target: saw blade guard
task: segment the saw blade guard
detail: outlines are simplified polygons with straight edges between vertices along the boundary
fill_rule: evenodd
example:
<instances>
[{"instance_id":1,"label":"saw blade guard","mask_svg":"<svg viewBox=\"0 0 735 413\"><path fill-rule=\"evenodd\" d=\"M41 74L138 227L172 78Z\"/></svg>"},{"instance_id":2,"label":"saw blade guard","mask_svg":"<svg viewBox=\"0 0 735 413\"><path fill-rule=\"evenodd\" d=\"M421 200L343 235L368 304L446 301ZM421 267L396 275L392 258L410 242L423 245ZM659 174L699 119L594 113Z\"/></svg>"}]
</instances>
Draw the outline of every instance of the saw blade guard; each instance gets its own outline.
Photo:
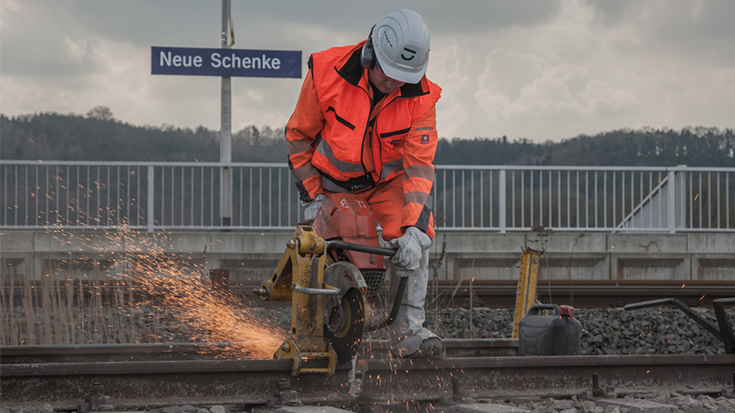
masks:
<instances>
[{"instance_id":1,"label":"saw blade guard","mask_svg":"<svg viewBox=\"0 0 735 413\"><path fill-rule=\"evenodd\" d=\"M362 291L366 290L366 285L361 273L354 265L348 262L340 261L328 266L324 273L324 284L329 288L339 289L340 294L325 297L324 304L324 336L336 353L338 364L348 363L357 353L365 328L367 303L365 303Z\"/></svg>"},{"instance_id":2,"label":"saw blade guard","mask_svg":"<svg viewBox=\"0 0 735 413\"><path fill-rule=\"evenodd\" d=\"M374 331L389 326L396 319L401 303L407 280L402 277L399 282L397 294L392 300L393 304L386 316L379 320L375 307L377 298L383 287L386 273L385 257L393 255L396 251L380 247L375 217L367 202L360 195L332 193L328 195L316 217L313 226L315 232L327 242L329 256L337 262L350 262L358 270L367 286L367 290L361 290L364 298L364 314L365 322L364 331Z\"/></svg>"}]
</instances>

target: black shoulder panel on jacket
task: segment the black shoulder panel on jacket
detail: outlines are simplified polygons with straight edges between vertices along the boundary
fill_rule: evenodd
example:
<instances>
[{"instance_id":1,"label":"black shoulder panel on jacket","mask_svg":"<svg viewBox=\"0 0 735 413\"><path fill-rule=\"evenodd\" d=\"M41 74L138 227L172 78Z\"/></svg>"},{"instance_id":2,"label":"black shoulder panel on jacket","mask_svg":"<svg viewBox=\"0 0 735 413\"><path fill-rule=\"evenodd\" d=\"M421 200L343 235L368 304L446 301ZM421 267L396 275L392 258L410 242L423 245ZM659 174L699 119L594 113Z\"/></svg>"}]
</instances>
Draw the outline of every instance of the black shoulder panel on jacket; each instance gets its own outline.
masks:
<instances>
[{"instance_id":1,"label":"black shoulder panel on jacket","mask_svg":"<svg viewBox=\"0 0 735 413\"><path fill-rule=\"evenodd\" d=\"M361 64L361 49L358 48L349 58L342 68L335 68L341 77L343 77L346 81L354 86L358 86L364 70Z\"/></svg>"},{"instance_id":2,"label":"black shoulder panel on jacket","mask_svg":"<svg viewBox=\"0 0 735 413\"><path fill-rule=\"evenodd\" d=\"M415 84L405 84L400 88L402 97L413 97L425 95L429 93L429 91L424 91L422 87L421 82Z\"/></svg>"}]
</instances>

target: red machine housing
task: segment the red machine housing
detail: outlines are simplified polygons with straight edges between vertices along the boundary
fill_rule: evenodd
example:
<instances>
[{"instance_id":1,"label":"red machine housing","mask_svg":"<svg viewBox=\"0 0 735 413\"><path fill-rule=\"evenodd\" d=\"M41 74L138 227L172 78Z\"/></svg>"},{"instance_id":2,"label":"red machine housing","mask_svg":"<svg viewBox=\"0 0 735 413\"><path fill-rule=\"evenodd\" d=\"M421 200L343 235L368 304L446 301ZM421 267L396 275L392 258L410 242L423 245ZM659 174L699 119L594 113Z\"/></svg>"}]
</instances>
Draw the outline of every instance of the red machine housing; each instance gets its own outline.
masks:
<instances>
[{"instance_id":1,"label":"red machine housing","mask_svg":"<svg viewBox=\"0 0 735 413\"><path fill-rule=\"evenodd\" d=\"M380 247L375 217L367 202L360 195L335 193L328 195L313 223L313 228L318 235L328 241L338 239L347 242L374 247ZM362 271L377 270L386 270L384 256L348 250L340 250L335 252L344 256L333 256L337 261L346 259Z\"/></svg>"},{"instance_id":2,"label":"red machine housing","mask_svg":"<svg viewBox=\"0 0 735 413\"><path fill-rule=\"evenodd\" d=\"M379 248L380 244L378 237L376 221L374 215L367 202L360 195L335 193L328 196L315 218L313 225L315 233L327 241L338 240L349 243ZM354 265L361 273L368 288L365 294L369 302L373 303L382 288L386 273L386 263L383 255L364 252L353 251L349 249L336 248L331 251L332 257L336 261L347 261Z\"/></svg>"}]
</instances>

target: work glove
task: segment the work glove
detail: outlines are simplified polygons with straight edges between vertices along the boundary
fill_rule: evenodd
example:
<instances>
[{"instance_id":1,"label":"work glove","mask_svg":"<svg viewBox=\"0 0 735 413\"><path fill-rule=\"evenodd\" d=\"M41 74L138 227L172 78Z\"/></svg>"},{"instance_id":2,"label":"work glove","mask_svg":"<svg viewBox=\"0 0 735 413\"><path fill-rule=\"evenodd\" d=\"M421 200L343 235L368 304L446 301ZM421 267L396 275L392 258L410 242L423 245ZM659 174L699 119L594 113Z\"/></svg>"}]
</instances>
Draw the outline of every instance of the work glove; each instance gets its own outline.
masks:
<instances>
[{"instance_id":1,"label":"work glove","mask_svg":"<svg viewBox=\"0 0 735 413\"><path fill-rule=\"evenodd\" d=\"M418 268L423 251L427 249L431 246L432 242L429 236L416 227L408 227L405 233L402 237L392 240L388 243L391 248L398 248L396 254L389 259L396 266L400 276L407 276Z\"/></svg>"},{"instance_id":2,"label":"work glove","mask_svg":"<svg viewBox=\"0 0 735 413\"><path fill-rule=\"evenodd\" d=\"M303 207L305 207L304 218L307 223L311 224L314 220L323 203L324 203L327 198L325 194L318 194L315 198L308 202L301 201Z\"/></svg>"}]
</instances>

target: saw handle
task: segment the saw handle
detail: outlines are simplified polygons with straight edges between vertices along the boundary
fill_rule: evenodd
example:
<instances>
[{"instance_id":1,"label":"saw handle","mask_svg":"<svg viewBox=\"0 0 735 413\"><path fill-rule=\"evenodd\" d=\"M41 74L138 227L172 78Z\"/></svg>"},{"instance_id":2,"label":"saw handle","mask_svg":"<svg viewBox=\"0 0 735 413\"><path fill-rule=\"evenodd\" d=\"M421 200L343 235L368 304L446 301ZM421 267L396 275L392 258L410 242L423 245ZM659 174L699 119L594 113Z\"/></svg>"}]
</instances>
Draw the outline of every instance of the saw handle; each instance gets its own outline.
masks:
<instances>
[{"instance_id":1,"label":"saw handle","mask_svg":"<svg viewBox=\"0 0 735 413\"><path fill-rule=\"evenodd\" d=\"M335 248L339 248L346 249L354 251L367 253L386 256L391 257L395 255L398 249L392 249L377 247L368 246L360 244L352 243L340 240L332 240L327 242L327 247L330 251Z\"/></svg>"},{"instance_id":2,"label":"saw handle","mask_svg":"<svg viewBox=\"0 0 735 413\"><path fill-rule=\"evenodd\" d=\"M375 324L366 327L366 331L369 332L384 328L390 326L394 322L397 317L407 285L407 281L408 277L400 277L398 286L391 310L391 311L387 318Z\"/></svg>"}]
</instances>

